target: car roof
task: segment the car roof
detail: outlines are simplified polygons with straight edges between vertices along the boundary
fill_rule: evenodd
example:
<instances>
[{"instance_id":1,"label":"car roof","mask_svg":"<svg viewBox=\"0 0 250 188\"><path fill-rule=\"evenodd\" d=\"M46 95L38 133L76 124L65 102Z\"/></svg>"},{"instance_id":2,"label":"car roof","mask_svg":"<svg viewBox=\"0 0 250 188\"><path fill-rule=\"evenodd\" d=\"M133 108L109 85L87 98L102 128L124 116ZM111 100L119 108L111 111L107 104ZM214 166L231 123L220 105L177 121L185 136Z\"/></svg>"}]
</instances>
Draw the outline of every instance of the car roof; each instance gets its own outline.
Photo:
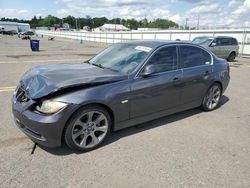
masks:
<instances>
[{"instance_id":1,"label":"car roof","mask_svg":"<svg viewBox=\"0 0 250 188\"><path fill-rule=\"evenodd\" d=\"M200 38L204 37L212 39L219 38L231 38L236 39L234 37L228 36L199 36L194 38Z\"/></svg>"},{"instance_id":2,"label":"car roof","mask_svg":"<svg viewBox=\"0 0 250 188\"><path fill-rule=\"evenodd\" d=\"M161 40L135 40L133 41L129 41L125 43L130 44L132 44L140 46L146 46L152 48L157 48L164 45L175 44L190 44L195 45L190 42L177 41Z\"/></svg>"}]
</instances>

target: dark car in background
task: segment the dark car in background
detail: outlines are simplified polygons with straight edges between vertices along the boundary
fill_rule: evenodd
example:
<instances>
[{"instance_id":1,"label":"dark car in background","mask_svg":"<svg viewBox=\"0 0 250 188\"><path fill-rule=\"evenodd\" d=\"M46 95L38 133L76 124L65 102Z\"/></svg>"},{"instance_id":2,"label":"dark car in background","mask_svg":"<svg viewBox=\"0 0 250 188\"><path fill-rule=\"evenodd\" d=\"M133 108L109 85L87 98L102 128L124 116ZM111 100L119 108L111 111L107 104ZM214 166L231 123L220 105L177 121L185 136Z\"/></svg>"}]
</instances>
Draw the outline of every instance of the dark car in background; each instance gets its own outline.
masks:
<instances>
[{"instance_id":1,"label":"dark car in background","mask_svg":"<svg viewBox=\"0 0 250 188\"><path fill-rule=\"evenodd\" d=\"M192 40L192 43L201 45L202 46L210 50L216 55L221 58L227 59L230 62L234 61L235 59L238 55L239 51L239 47L237 39L233 38L234 37L221 36L211 37L207 36L203 36L201 37L197 37Z\"/></svg>"},{"instance_id":2,"label":"dark car in background","mask_svg":"<svg viewBox=\"0 0 250 188\"><path fill-rule=\"evenodd\" d=\"M98 147L105 139L111 131L115 131L164 116L200 106L205 111L211 111L218 107L221 97L226 89L230 80L229 71L229 64L224 60L218 58L208 50L198 45L181 42L154 41L138 41L116 44L106 49L85 63L47 65L35 67L24 74L13 96L12 104L14 119L17 125L30 139L39 144L50 147L60 146L64 142L71 148L83 151L87 151Z\"/></svg>"},{"instance_id":3,"label":"dark car in background","mask_svg":"<svg viewBox=\"0 0 250 188\"><path fill-rule=\"evenodd\" d=\"M24 31L26 32L21 32L20 35L25 36L33 36L34 34L34 32L32 31Z\"/></svg>"},{"instance_id":4,"label":"dark car in background","mask_svg":"<svg viewBox=\"0 0 250 188\"><path fill-rule=\"evenodd\" d=\"M0 34L7 35L16 35L17 33L17 31L15 30L2 30L1 29Z\"/></svg>"}]
</instances>

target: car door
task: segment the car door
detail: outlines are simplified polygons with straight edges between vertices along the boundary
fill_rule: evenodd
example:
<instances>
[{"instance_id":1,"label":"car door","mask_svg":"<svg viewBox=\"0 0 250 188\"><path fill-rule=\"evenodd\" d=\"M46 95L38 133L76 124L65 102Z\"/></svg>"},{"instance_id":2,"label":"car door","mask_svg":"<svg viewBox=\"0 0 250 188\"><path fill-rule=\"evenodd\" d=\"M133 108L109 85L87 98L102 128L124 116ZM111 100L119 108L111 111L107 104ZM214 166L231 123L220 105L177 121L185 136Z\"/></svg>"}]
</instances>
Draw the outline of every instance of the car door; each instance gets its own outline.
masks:
<instances>
[{"instance_id":1,"label":"car door","mask_svg":"<svg viewBox=\"0 0 250 188\"><path fill-rule=\"evenodd\" d=\"M178 55L176 46L172 46L170 47L163 47L157 50L151 57L141 70L142 73L146 66L154 65L158 68L154 73L147 77L143 77L139 74L133 81L131 88L131 100L130 117L133 118L153 113L167 109L176 107L179 103L180 97L180 81L182 78L182 71L178 67Z\"/></svg>"},{"instance_id":2,"label":"car door","mask_svg":"<svg viewBox=\"0 0 250 188\"><path fill-rule=\"evenodd\" d=\"M213 42L211 44L210 49L216 56L221 57L223 56L223 50L222 52L223 48L223 47L221 43L221 38L215 38Z\"/></svg>"},{"instance_id":3,"label":"car door","mask_svg":"<svg viewBox=\"0 0 250 188\"><path fill-rule=\"evenodd\" d=\"M232 38L228 38L228 43L227 50L228 48L226 56L229 57L229 55L232 53L230 52L235 52L237 56L238 52L238 45L236 39Z\"/></svg>"},{"instance_id":4,"label":"car door","mask_svg":"<svg viewBox=\"0 0 250 188\"><path fill-rule=\"evenodd\" d=\"M212 58L211 54L197 46L185 45L181 45L180 48L180 56L181 64L183 72L183 79L182 81L183 85L181 95L181 104L185 104L193 102L198 102L202 100L209 86L210 78L211 75L213 70L212 66Z\"/></svg>"},{"instance_id":5,"label":"car door","mask_svg":"<svg viewBox=\"0 0 250 188\"><path fill-rule=\"evenodd\" d=\"M228 57L231 52L232 47L231 42L231 38L221 38L221 45L223 48L221 50L221 57L224 58L228 58Z\"/></svg>"}]
</instances>

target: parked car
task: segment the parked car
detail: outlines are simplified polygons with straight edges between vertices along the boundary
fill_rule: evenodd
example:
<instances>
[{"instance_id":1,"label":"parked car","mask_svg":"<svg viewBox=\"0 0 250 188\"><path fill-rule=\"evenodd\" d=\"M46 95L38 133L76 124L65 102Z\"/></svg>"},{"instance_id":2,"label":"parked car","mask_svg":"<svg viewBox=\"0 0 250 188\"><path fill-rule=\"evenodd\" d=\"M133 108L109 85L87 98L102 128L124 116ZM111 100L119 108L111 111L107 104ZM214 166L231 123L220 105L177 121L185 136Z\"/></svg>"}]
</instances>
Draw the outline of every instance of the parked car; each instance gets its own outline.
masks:
<instances>
[{"instance_id":1,"label":"parked car","mask_svg":"<svg viewBox=\"0 0 250 188\"><path fill-rule=\"evenodd\" d=\"M209 49L216 55L221 58L227 59L230 62L234 61L237 56L238 56L239 50L239 46L237 41L235 38L231 37L220 36L216 37L202 36L204 37L197 37L192 40L192 43L201 45L202 46Z\"/></svg>"},{"instance_id":2,"label":"parked car","mask_svg":"<svg viewBox=\"0 0 250 188\"><path fill-rule=\"evenodd\" d=\"M16 35L17 33L17 31L15 30L6 30L8 31L4 30L1 30L0 33L4 35Z\"/></svg>"},{"instance_id":3,"label":"parked car","mask_svg":"<svg viewBox=\"0 0 250 188\"><path fill-rule=\"evenodd\" d=\"M50 147L60 146L64 142L71 148L83 151L87 151L98 147L106 138L110 132L128 127L181 111L201 106L204 111L211 111L218 107L221 97L226 89L230 80L229 71L229 64L224 60L218 58L208 50L198 45L182 42L152 41L135 41L112 45L85 63L67 64L54 64L35 67L23 75L17 88L13 95L12 103L14 118L17 125L30 139L39 144Z\"/></svg>"},{"instance_id":4,"label":"parked car","mask_svg":"<svg viewBox=\"0 0 250 188\"><path fill-rule=\"evenodd\" d=\"M27 36L33 36L34 34L34 32L32 31L24 31L26 32L21 32L20 35Z\"/></svg>"}]
</instances>

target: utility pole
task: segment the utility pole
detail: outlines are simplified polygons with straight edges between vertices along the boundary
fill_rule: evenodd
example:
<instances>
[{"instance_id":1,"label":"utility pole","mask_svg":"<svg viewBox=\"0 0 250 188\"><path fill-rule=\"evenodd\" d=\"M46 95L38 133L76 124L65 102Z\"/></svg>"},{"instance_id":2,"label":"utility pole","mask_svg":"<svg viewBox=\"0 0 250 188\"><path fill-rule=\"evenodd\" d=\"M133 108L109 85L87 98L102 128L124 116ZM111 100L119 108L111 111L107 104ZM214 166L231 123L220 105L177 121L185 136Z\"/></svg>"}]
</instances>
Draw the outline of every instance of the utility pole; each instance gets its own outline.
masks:
<instances>
[{"instance_id":1,"label":"utility pole","mask_svg":"<svg viewBox=\"0 0 250 188\"><path fill-rule=\"evenodd\" d=\"M76 19L76 31L78 27L77 21L77 17Z\"/></svg>"},{"instance_id":2,"label":"utility pole","mask_svg":"<svg viewBox=\"0 0 250 188\"><path fill-rule=\"evenodd\" d=\"M198 31L199 29L200 19L200 15L198 14L197 29Z\"/></svg>"},{"instance_id":3,"label":"utility pole","mask_svg":"<svg viewBox=\"0 0 250 188\"><path fill-rule=\"evenodd\" d=\"M185 27L186 30L188 26L188 20L190 19L186 18Z\"/></svg>"}]
</instances>

